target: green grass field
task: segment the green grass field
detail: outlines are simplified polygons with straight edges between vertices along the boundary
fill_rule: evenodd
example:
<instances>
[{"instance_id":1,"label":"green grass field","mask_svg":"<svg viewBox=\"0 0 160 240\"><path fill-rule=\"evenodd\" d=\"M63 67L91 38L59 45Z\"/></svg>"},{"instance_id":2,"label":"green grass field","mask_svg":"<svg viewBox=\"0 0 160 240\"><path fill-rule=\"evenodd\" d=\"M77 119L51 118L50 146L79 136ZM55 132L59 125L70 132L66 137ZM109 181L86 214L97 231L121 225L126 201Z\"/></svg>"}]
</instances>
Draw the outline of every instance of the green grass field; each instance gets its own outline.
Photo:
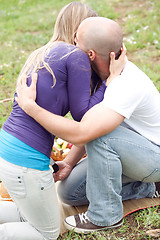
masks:
<instances>
[{"instance_id":1,"label":"green grass field","mask_svg":"<svg viewBox=\"0 0 160 240\"><path fill-rule=\"evenodd\" d=\"M29 54L35 49L43 45L49 41L53 33L54 25L56 17L60 9L71 1L65 0L50 0L46 1L40 0L7 0L9 1L0 0L0 33L1 31L0 46L0 100L13 97L18 74ZM124 35L124 41L128 51L128 57L142 69L153 81L160 91L160 60L159 62L160 54L160 4L159 0L150 1L116 0L107 1L105 0L89 0L83 2L87 3L99 13L99 15L108 17L117 21L122 27ZM12 103L4 103L0 105L0 128L11 111Z\"/></svg>"},{"instance_id":2,"label":"green grass field","mask_svg":"<svg viewBox=\"0 0 160 240\"><path fill-rule=\"evenodd\" d=\"M30 53L35 49L43 45L49 41L53 33L55 20L60 9L71 1L65 0L6 0L0 0L0 30L1 34L0 41L0 100L8 98L13 98L15 89L16 82L19 72ZM111 18L117 21L122 27L124 35L124 42L127 48L127 52L128 58L144 71L153 81L159 91L160 91L160 0L87 0L82 1L89 5L97 11L99 15ZM126 218L122 227L118 230L104 232L95 234L94 235L80 236L71 232L58 238L61 239L133 239L154 239L145 235L146 229L160 227L160 216L158 207L143 211ZM0 129L10 113L12 106L12 102L0 103ZM148 216L153 220L149 224Z\"/></svg>"}]
</instances>

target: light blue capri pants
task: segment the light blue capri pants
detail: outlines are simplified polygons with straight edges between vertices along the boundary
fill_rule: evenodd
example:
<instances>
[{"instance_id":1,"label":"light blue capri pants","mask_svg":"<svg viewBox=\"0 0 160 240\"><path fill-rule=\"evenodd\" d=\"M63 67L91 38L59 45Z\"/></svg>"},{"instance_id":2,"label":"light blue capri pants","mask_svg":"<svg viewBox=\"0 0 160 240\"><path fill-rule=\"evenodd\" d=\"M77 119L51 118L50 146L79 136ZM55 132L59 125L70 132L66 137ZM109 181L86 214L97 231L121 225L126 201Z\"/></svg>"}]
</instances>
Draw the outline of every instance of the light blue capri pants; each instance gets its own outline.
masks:
<instances>
[{"instance_id":1,"label":"light blue capri pants","mask_svg":"<svg viewBox=\"0 0 160 240\"><path fill-rule=\"evenodd\" d=\"M55 184L53 178L51 170L43 171L28 168L15 165L8 162L0 158L0 178L7 189L14 202L6 202L0 201L0 240L55 240L58 238L60 230L60 214L56 192L55 188Z\"/></svg>"}]
</instances>

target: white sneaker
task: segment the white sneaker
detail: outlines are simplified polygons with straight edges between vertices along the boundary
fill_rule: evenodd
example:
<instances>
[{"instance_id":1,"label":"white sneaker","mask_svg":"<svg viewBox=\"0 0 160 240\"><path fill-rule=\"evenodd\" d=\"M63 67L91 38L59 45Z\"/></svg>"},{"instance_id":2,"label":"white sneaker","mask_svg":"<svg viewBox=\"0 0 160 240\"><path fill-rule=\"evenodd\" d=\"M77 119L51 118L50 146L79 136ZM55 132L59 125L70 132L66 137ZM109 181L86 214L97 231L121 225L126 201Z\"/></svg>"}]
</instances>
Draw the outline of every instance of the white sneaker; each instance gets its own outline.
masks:
<instances>
[{"instance_id":1,"label":"white sneaker","mask_svg":"<svg viewBox=\"0 0 160 240\"><path fill-rule=\"evenodd\" d=\"M122 219L117 223L111 226L99 226L95 225L91 222L90 221L85 212L85 213L75 215L67 217L64 221L64 226L69 230L73 230L78 233L88 234L88 233L96 231L108 229L120 227L122 225L123 221L123 219Z\"/></svg>"}]
</instances>

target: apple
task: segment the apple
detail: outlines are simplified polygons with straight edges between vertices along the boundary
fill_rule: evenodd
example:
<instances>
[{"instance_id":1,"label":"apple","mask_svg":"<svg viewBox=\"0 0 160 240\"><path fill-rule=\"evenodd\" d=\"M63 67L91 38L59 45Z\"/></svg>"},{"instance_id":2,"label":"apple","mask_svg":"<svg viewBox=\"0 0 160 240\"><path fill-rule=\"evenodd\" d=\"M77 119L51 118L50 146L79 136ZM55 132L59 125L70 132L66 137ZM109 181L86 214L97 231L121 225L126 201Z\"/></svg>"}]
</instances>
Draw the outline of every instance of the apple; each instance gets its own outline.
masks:
<instances>
[{"instance_id":1,"label":"apple","mask_svg":"<svg viewBox=\"0 0 160 240\"><path fill-rule=\"evenodd\" d=\"M67 146L67 148L71 149L73 145L74 144L68 143Z\"/></svg>"}]
</instances>

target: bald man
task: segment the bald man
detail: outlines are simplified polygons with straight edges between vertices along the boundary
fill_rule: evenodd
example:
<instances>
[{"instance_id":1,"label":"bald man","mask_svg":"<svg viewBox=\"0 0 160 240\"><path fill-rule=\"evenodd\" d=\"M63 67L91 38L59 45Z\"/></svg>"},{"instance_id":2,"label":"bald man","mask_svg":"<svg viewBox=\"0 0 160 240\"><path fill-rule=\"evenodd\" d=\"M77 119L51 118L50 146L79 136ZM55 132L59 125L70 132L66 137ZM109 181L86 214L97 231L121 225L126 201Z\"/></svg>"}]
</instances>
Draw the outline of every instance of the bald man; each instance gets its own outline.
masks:
<instances>
[{"instance_id":1,"label":"bald man","mask_svg":"<svg viewBox=\"0 0 160 240\"><path fill-rule=\"evenodd\" d=\"M94 231L121 226L123 216L122 193L122 182L126 184L134 182L138 184L142 182L149 183L152 188L148 194L148 197L153 197L155 190L155 186L151 183L160 181L160 95L150 79L139 69L131 62L127 61L123 70L120 75L114 78L107 88L105 93L104 100L88 111L80 122L78 122L55 115L38 106L35 101L36 95L36 79L33 79L32 87L27 87L24 80L18 84L18 97L17 101L24 111L37 121L50 132L78 146L84 146L85 144L88 158L87 179L86 187L89 204L87 212L66 218L64 222L65 226L69 229L73 229L77 232L88 233ZM90 59L92 66L103 81L109 77L109 67L111 52L119 55L122 44L122 34L119 26L116 22L105 18L98 17L90 19L89 18L83 21L79 27L77 34L77 45L87 53Z\"/></svg>"},{"instance_id":2,"label":"bald man","mask_svg":"<svg viewBox=\"0 0 160 240\"><path fill-rule=\"evenodd\" d=\"M101 78L102 80L106 80L110 74L109 70L110 56L111 51L116 53L116 59L120 54L120 53L122 46L123 39L122 32L119 25L115 22L109 19L105 18L96 17L92 19L90 18L89 18L81 23L78 30L75 41L77 46L79 47L87 53L91 61L92 67L97 73ZM94 22L96 23L94 26ZM96 51L93 50L96 49Z\"/></svg>"}]
</instances>

